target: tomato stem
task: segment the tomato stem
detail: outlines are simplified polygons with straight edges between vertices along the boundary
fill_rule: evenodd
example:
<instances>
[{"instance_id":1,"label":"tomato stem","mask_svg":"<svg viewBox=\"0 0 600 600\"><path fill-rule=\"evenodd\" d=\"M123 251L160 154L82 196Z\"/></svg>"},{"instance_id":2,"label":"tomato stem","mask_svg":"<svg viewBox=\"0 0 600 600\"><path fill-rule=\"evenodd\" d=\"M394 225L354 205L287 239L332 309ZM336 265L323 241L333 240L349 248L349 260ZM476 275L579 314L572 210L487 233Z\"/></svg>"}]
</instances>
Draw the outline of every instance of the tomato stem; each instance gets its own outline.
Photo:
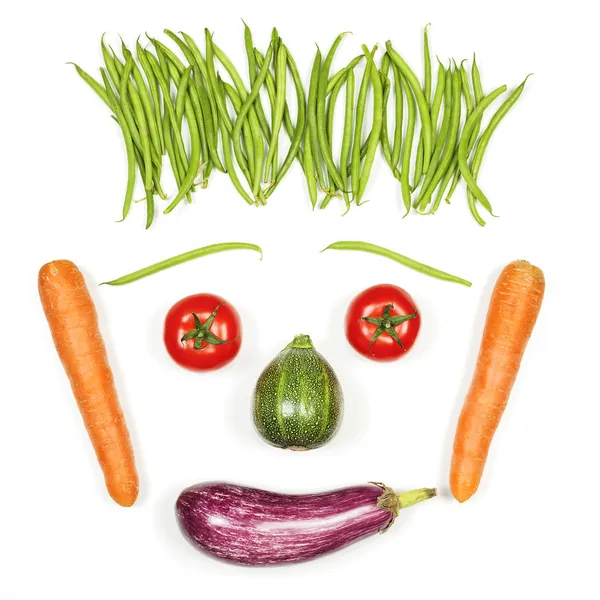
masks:
<instances>
[{"instance_id":1,"label":"tomato stem","mask_svg":"<svg viewBox=\"0 0 600 600\"><path fill-rule=\"evenodd\" d=\"M377 339L384 333L387 333L405 352L406 350L394 328L405 322L413 319L417 317L417 309L414 313L407 315L401 315L391 316L391 311L395 306L392 304L387 304L383 310L381 318L366 317L362 317L363 320L378 327L371 340L369 347L369 352L374 356L372 348Z\"/></svg>"},{"instance_id":2,"label":"tomato stem","mask_svg":"<svg viewBox=\"0 0 600 600\"><path fill-rule=\"evenodd\" d=\"M222 340L209 331L212 325L219 309L226 302L223 302L218 305L207 319L203 325L198 316L192 312L191 314L194 320L195 329L188 331L180 340L182 344L186 341L191 339L194 340L193 348L196 350L202 350L211 345L220 345L232 342L236 340Z\"/></svg>"}]
</instances>

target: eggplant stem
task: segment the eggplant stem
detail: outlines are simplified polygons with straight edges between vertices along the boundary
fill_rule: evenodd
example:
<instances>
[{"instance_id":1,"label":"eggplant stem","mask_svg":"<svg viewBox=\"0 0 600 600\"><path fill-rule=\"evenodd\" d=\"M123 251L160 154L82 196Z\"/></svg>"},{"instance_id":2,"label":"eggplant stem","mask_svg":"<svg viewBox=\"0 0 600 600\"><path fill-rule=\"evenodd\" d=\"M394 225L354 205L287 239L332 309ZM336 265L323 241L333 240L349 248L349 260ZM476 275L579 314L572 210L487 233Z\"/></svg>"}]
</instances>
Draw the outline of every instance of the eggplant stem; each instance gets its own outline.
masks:
<instances>
[{"instance_id":1,"label":"eggplant stem","mask_svg":"<svg viewBox=\"0 0 600 600\"><path fill-rule=\"evenodd\" d=\"M434 488L422 488L398 494L399 508L404 509L436 496L438 491Z\"/></svg>"}]
</instances>

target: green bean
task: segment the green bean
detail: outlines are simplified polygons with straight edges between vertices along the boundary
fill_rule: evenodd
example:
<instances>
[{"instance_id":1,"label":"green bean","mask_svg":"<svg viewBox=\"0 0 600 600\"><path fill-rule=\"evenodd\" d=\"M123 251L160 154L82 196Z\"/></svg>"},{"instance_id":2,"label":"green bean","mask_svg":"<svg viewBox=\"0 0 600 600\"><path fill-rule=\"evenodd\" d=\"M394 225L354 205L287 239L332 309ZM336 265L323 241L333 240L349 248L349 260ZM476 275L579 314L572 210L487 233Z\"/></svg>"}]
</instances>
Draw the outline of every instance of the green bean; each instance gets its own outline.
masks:
<instances>
[{"instance_id":1,"label":"green bean","mask_svg":"<svg viewBox=\"0 0 600 600\"><path fill-rule=\"evenodd\" d=\"M434 203L434 207L440 207L441 201L450 181L453 177L453 173L454 173L457 166L457 156L456 152L455 152L450 165L443 177L438 188L438 189ZM449 203L449 196L446 196L446 202Z\"/></svg>"},{"instance_id":2,"label":"green bean","mask_svg":"<svg viewBox=\"0 0 600 600\"><path fill-rule=\"evenodd\" d=\"M470 88L468 75L464 65L465 60L462 60L460 67L460 71L462 90L464 96L466 108L466 113L467 119L473 110L474 106Z\"/></svg>"},{"instance_id":3,"label":"green bean","mask_svg":"<svg viewBox=\"0 0 600 600\"><path fill-rule=\"evenodd\" d=\"M471 135L477 121L481 119L486 108L499 96L506 91L507 87L503 85L492 92L483 99L473 111L465 123L458 147L458 162L461 173L467 185L474 195L477 200L492 214L493 212L489 201L478 185L470 170L468 163L468 146Z\"/></svg>"},{"instance_id":4,"label":"green bean","mask_svg":"<svg viewBox=\"0 0 600 600\"><path fill-rule=\"evenodd\" d=\"M197 86L200 87L205 87L206 93L208 97L212 117L211 121L213 126L213 134L214 138L218 138L219 131L218 116L218 111L213 88L211 87L208 72L207 64L198 47L192 38L184 32L180 32L195 59L195 63L200 71L204 79L204 86ZM215 162L215 165L219 168L217 160L218 158L218 154L212 158Z\"/></svg>"},{"instance_id":5,"label":"green bean","mask_svg":"<svg viewBox=\"0 0 600 600\"><path fill-rule=\"evenodd\" d=\"M214 65L214 57L212 37L208 29L205 29L206 45L206 60L209 83L213 90L219 114L219 123L223 137L223 127L227 132L229 140L233 130L233 125L228 112L226 104L225 90L224 86L219 84ZM245 156L240 152L236 154L234 149L235 156L240 168L247 179L252 181ZM231 160L230 164L234 164ZM229 168L226 163L227 170Z\"/></svg>"},{"instance_id":6,"label":"green bean","mask_svg":"<svg viewBox=\"0 0 600 600\"><path fill-rule=\"evenodd\" d=\"M335 165L331 149L327 138L326 123L326 92L329 79L329 72L335 53L343 38L348 32L344 32L337 37L326 56L321 69L318 82L316 106L317 119L317 130L318 142L322 157L325 163L327 171L335 187L343 191L344 189L342 178Z\"/></svg>"},{"instance_id":7,"label":"green bean","mask_svg":"<svg viewBox=\"0 0 600 600\"><path fill-rule=\"evenodd\" d=\"M473 58L473 62L471 75L472 77L472 83L474 91L475 101L476 105L480 103L483 100L484 96L481 80L480 72L478 66L476 62L476 57L474 53Z\"/></svg>"},{"instance_id":8,"label":"green bean","mask_svg":"<svg viewBox=\"0 0 600 600\"><path fill-rule=\"evenodd\" d=\"M432 84L431 65L431 59L428 38L428 30L430 23L424 27L424 84L423 93L428 106L431 108L431 88ZM424 156L423 143L423 135L421 134L417 149L415 164L413 184L413 189L417 188L421 181L425 170L423 167Z\"/></svg>"},{"instance_id":9,"label":"green bean","mask_svg":"<svg viewBox=\"0 0 600 600\"><path fill-rule=\"evenodd\" d=\"M412 205L416 208L420 208L424 197L428 191L429 185L437 172L439 161L445 146L448 139L448 133L450 125L451 116L455 116L455 112L452 83L454 79L450 68L446 74L446 80L444 98L444 107L442 123L430 164L428 169L419 195ZM460 95L458 100L460 103Z\"/></svg>"},{"instance_id":10,"label":"green bean","mask_svg":"<svg viewBox=\"0 0 600 600\"><path fill-rule=\"evenodd\" d=\"M196 114L197 121L202 124L201 133L202 155L208 160L209 155L216 168L222 172L225 170L218 153L218 136L217 127L214 121L217 111L212 91L206 82L206 88L202 80L208 82L208 74L206 62L197 46L187 34L181 32L183 40L171 31L165 28L165 34L175 42L182 51L194 71L194 86L197 93L191 98L195 108L200 107ZM173 53L168 56L181 74L181 61L173 61Z\"/></svg>"},{"instance_id":11,"label":"green bean","mask_svg":"<svg viewBox=\"0 0 600 600\"><path fill-rule=\"evenodd\" d=\"M477 180L482 161L492 135L501 121L515 104L523 92L526 83L530 75L528 75L525 79L509 96L503 103L492 117L488 126L481 136L471 163L471 171L475 180ZM468 189L469 202L474 204L474 195L472 191Z\"/></svg>"},{"instance_id":12,"label":"green bean","mask_svg":"<svg viewBox=\"0 0 600 600\"><path fill-rule=\"evenodd\" d=\"M356 202L359 205L367 186L375 156L380 141L382 122L382 109L383 95L381 81L375 62L367 47L363 45L363 50L368 61L371 61L371 76L373 88L373 110L372 129L369 138L368 147L360 177L358 193L356 197Z\"/></svg>"},{"instance_id":13,"label":"green bean","mask_svg":"<svg viewBox=\"0 0 600 600\"><path fill-rule=\"evenodd\" d=\"M120 88L120 76L117 70L115 63L114 56L112 56L105 44L104 41L105 34L102 34L101 41L101 49L106 69L112 81L117 89L118 91Z\"/></svg>"},{"instance_id":14,"label":"green bean","mask_svg":"<svg viewBox=\"0 0 600 600\"><path fill-rule=\"evenodd\" d=\"M382 114L383 118L380 139L383 153L385 159L393 173L396 175L392 161L391 150L388 128L388 103L391 90L391 84L388 76L391 62L386 52L383 57L380 69L381 81L383 88Z\"/></svg>"},{"instance_id":15,"label":"green bean","mask_svg":"<svg viewBox=\"0 0 600 600\"><path fill-rule=\"evenodd\" d=\"M90 75L80 68L77 64L72 62L65 63L70 64L74 66L78 74L91 88L103 101L112 111L112 107L105 88Z\"/></svg>"},{"instance_id":16,"label":"green bean","mask_svg":"<svg viewBox=\"0 0 600 600\"><path fill-rule=\"evenodd\" d=\"M446 71L442 63L438 60L438 68L436 88L432 102L431 117L432 128L434 132L434 135L437 135L437 126L442 103L444 97L446 80Z\"/></svg>"},{"instance_id":17,"label":"green bean","mask_svg":"<svg viewBox=\"0 0 600 600\"><path fill-rule=\"evenodd\" d=\"M148 82L153 108L153 113L159 139L159 151L162 155L166 152L164 134L162 126L162 111L160 93L156 78L149 64L144 50L140 44L138 39L136 42L136 55Z\"/></svg>"},{"instance_id":18,"label":"green bean","mask_svg":"<svg viewBox=\"0 0 600 600\"><path fill-rule=\"evenodd\" d=\"M404 101L401 81L396 73L396 69L392 66L392 71L394 74L395 104L395 125L394 138L391 155L393 165L396 171L396 177L399 178L399 174L398 167L400 160L402 145L404 110Z\"/></svg>"},{"instance_id":19,"label":"green bean","mask_svg":"<svg viewBox=\"0 0 600 600\"><path fill-rule=\"evenodd\" d=\"M177 93L183 103L180 107L177 116L177 122L180 128L182 120L182 108L185 104L186 96L190 99L197 125L201 148L201 163L203 159L208 164L210 154L207 139L208 135L207 128L205 121L205 114L203 110L198 90L191 77L193 70L192 64L185 69L181 62L177 60L173 61L170 57L167 57L167 64L170 77L174 82L179 91L184 83L184 89L183 94ZM204 173L202 184L203 189L207 187L207 178ZM211 111L206 111L207 115ZM184 82L184 76L187 81Z\"/></svg>"},{"instance_id":20,"label":"green bean","mask_svg":"<svg viewBox=\"0 0 600 600\"><path fill-rule=\"evenodd\" d=\"M178 127L181 129L186 100L188 96L187 92L192 72L192 66L186 68L179 81L178 85L175 108Z\"/></svg>"},{"instance_id":21,"label":"green bean","mask_svg":"<svg viewBox=\"0 0 600 600\"><path fill-rule=\"evenodd\" d=\"M233 250L250 250L258 252L262 261L262 249L258 246L254 244L238 242L226 242L207 246L195 249L162 261L111 281L104 282L99 285L108 285L115 286L124 285L138 280L156 273L192 260L212 254Z\"/></svg>"},{"instance_id":22,"label":"green bean","mask_svg":"<svg viewBox=\"0 0 600 600\"><path fill-rule=\"evenodd\" d=\"M253 205L254 201L243 187L237 175L235 168L230 146L231 142L228 131L223 122L223 118L219 115L219 120L222 137L223 153L226 171L234 187L242 197L249 205Z\"/></svg>"},{"instance_id":23,"label":"green bean","mask_svg":"<svg viewBox=\"0 0 600 600\"><path fill-rule=\"evenodd\" d=\"M189 84L190 81L189 76L185 76L186 81L183 82L186 71L185 67L181 73L181 77L177 65L167 58L167 67L169 72L169 76L173 81L178 92L176 97L175 112L175 119L173 122L174 133L180 139L182 139L182 128L183 118L187 105L187 100L189 97L187 93L191 86ZM178 147L179 157L181 165L186 165L181 175L183 181L188 169L188 157L183 142ZM182 83L184 87L183 93L179 93ZM191 190L195 192L195 187L193 184Z\"/></svg>"},{"instance_id":24,"label":"green bean","mask_svg":"<svg viewBox=\"0 0 600 600\"><path fill-rule=\"evenodd\" d=\"M244 165L240 164L241 169L246 178L251 189L253 185L254 177L255 159L253 142L249 124L247 119L241 120L242 126L244 144L247 161ZM223 88L233 107L236 114L236 122L240 111L242 107L242 102L235 88L229 84L221 80L220 76L218 76L219 83ZM233 146L236 157L243 157L242 143Z\"/></svg>"},{"instance_id":25,"label":"green bean","mask_svg":"<svg viewBox=\"0 0 600 600\"><path fill-rule=\"evenodd\" d=\"M145 170L145 175L144 186L146 190L152 190L152 161L150 149L150 142L146 128L145 117L141 103L135 93L130 93L129 96L131 100L135 117L139 127L139 131ZM128 84L130 80L129 78L133 68L133 58L130 54L127 60L121 81L120 92L121 105L127 96Z\"/></svg>"},{"instance_id":26,"label":"green bean","mask_svg":"<svg viewBox=\"0 0 600 600\"><path fill-rule=\"evenodd\" d=\"M307 127L305 135L305 148L303 164L310 199L313 210L315 209L317 202L317 183L315 175L310 138L310 131Z\"/></svg>"},{"instance_id":27,"label":"green bean","mask_svg":"<svg viewBox=\"0 0 600 600\"><path fill-rule=\"evenodd\" d=\"M298 116L297 114L296 126L292 135L288 152L276 175L274 183L270 186L265 195L269 197L287 172L298 154L306 126L306 99L301 77L296 64L286 47L282 45L286 51L288 66L296 91Z\"/></svg>"},{"instance_id":28,"label":"green bean","mask_svg":"<svg viewBox=\"0 0 600 600\"><path fill-rule=\"evenodd\" d=\"M182 167L179 173L180 179L183 180L188 167L188 162L180 127L177 127L177 118L175 108L172 101L170 90L169 80L164 77L159 61L164 58L161 52L157 50L158 60L149 51L145 51L146 57L162 91L165 111L165 119L168 117L173 129L173 138L174 146L178 159L177 163ZM165 138L170 135L168 126L165 130ZM168 62L165 60L164 65L168 75Z\"/></svg>"},{"instance_id":29,"label":"green bean","mask_svg":"<svg viewBox=\"0 0 600 600\"><path fill-rule=\"evenodd\" d=\"M354 118L355 86L354 68L348 70L345 84L346 88L345 109L344 128L341 147L340 158L340 173L343 173L344 183L343 193L346 206L350 206L350 201L348 192L346 191L348 178L347 174L347 170L349 166L348 159L349 159L352 142L352 133Z\"/></svg>"},{"instance_id":30,"label":"green bean","mask_svg":"<svg viewBox=\"0 0 600 600\"><path fill-rule=\"evenodd\" d=\"M454 74L452 76L452 110L449 129L444 153L438 165L433 178L430 182L426 191L419 204L418 208L421 212L426 208L430 201L437 186L443 178L451 163L459 137L459 133L461 113L461 78L460 73L455 64ZM434 204L430 212L432 215L438 207Z\"/></svg>"},{"instance_id":31,"label":"green bean","mask_svg":"<svg viewBox=\"0 0 600 600\"><path fill-rule=\"evenodd\" d=\"M308 125L310 133L311 150L317 181L321 189L327 193L329 191L326 186L321 165L321 158L319 148L317 117L317 103L320 73L321 71L321 53L318 46L311 73L308 95L307 113Z\"/></svg>"},{"instance_id":32,"label":"green bean","mask_svg":"<svg viewBox=\"0 0 600 600\"><path fill-rule=\"evenodd\" d=\"M244 27L244 40L247 57L250 85L251 89L253 88L257 77L257 63L254 51L253 37L250 29L246 23L242 20ZM254 105L256 112L265 140L269 141L271 138L270 128L265 115L260 96L258 93L254 101Z\"/></svg>"},{"instance_id":33,"label":"green bean","mask_svg":"<svg viewBox=\"0 0 600 600\"><path fill-rule=\"evenodd\" d=\"M243 102L239 109L231 137L233 142L234 148L240 148L242 127L247 121L246 117L250 109L255 103L255 101L259 94L269 68L269 63L272 53L273 47L270 43L267 54L268 59L263 64L259 74L255 81L249 94Z\"/></svg>"},{"instance_id":34,"label":"green bean","mask_svg":"<svg viewBox=\"0 0 600 600\"><path fill-rule=\"evenodd\" d=\"M158 155L162 155L162 150L154 111L146 83L143 78L139 68L133 58L132 54L122 41L122 52L125 59L132 56L133 68L132 73L140 100L142 106L146 117L150 139Z\"/></svg>"},{"instance_id":35,"label":"green bean","mask_svg":"<svg viewBox=\"0 0 600 600\"><path fill-rule=\"evenodd\" d=\"M327 105L326 125L327 139L331 149L333 142L333 132L335 111L335 107L337 103L337 99L342 88L344 86L347 73L345 73L345 77L339 79L333 89L329 97L328 107Z\"/></svg>"},{"instance_id":36,"label":"green bean","mask_svg":"<svg viewBox=\"0 0 600 600\"><path fill-rule=\"evenodd\" d=\"M430 23L425 26L424 31L424 95L427 102L431 109L432 74L432 68L428 36L428 30L431 25Z\"/></svg>"},{"instance_id":37,"label":"green bean","mask_svg":"<svg viewBox=\"0 0 600 600\"><path fill-rule=\"evenodd\" d=\"M413 71L397 52L393 48L390 42L386 42L386 47L393 62L397 65L412 89L418 106L421 119L421 125L423 133L423 146L424 150L423 169L426 172L429 166L434 140L429 107L417 78Z\"/></svg>"},{"instance_id":38,"label":"green bean","mask_svg":"<svg viewBox=\"0 0 600 600\"><path fill-rule=\"evenodd\" d=\"M187 172L175 197L163 212L167 214L173 210L185 196L192 186L200 169L201 159L201 149L199 128L189 96L187 96L185 102L185 114L190 134L191 146L189 165Z\"/></svg>"},{"instance_id":39,"label":"green bean","mask_svg":"<svg viewBox=\"0 0 600 600\"><path fill-rule=\"evenodd\" d=\"M278 160L276 152L278 139L282 124L286 101L287 53L285 47L280 46L277 52L275 71L275 77L277 86L276 91L276 98L275 109L272 116L271 135L271 142L266 161L266 166L267 172L271 165L274 173L276 174L278 169ZM266 177L265 183L269 182Z\"/></svg>"},{"instance_id":40,"label":"green bean","mask_svg":"<svg viewBox=\"0 0 600 600\"><path fill-rule=\"evenodd\" d=\"M141 106L141 100L134 84L130 78L127 82L127 93L120 100L124 116L127 121L130 132L135 146L143 153L143 146L141 138L140 126L138 124L140 120L134 109L134 101L136 106ZM110 48L112 55L111 60L117 79L113 79L116 88L120 90L121 86L121 78L125 68L125 64L120 62L113 50ZM150 150L152 162L161 170L162 162L160 154L155 150L153 144L150 144ZM145 119L144 113L142 109L142 117ZM128 93L131 98L128 98Z\"/></svg>"},{"instance_id":41,"label":"green bean","mask_svg":"<svg viewBox=\"0 0 600 600\"><path fill-rule=\"evenodd\" d=\"M252 143L254 147L254 174L252 190L255 197L258 200L265 201L260 187L261 181L261 176L264 168L265 158L263 139L255 109L251 106L248 111L248 120L252 135L252 140L248 140L248 143ZM212 46L214 54L228 72L236 88L242 102L244 102L248 94L244 84L239 74L233 64L221 49L213 42Z\"/></svg>"},{"instance_id":42,"label":"green bean","mask_svg":"<svg viewBox=\"0 0 600 600\"><path fill-rule=\"evenodd\" d=\"M468 75L464 66L464 60L461 64L461 76L463 95L465 99L465 104L467 113L465 118L468 118L473 110L477 102L477 98L475 101L475 105L474 105L470 87ZM453 171L453 177L451 186L446 199L448 203L454 192L461 178L460 170L458 167L458 161L456 156L456 160L453 160L451 167ZM470 155L479 134L481 123L481 118L476 124L470 138L468 150L468 155Z\"/></svg>"},{"instance_id":43,"label":"green bean","mask_svg":"<svg viewBox=\"0 0 600 600\"><path fill-rule=\"evenodd\" d=\"M423 143L422 132L419 138L415 160L413 178L412 189L415 190L418 188L423 178L423 162L424 158L423 149ZM429 166L430 169L433 160L431 159Z\"/></svg>"},{"instance_id":44,"label":"green bean","mask_svg":"<svg viewBox=\"0 0 600 600\"><path fill-rule=\"evenodd\" d=\"M215 166L220 172L225 172L225 168L223 165L218 152L218 134L214 135L214 127L213 116L207 91L204 86L200 86L197 91L200 110L204 118L204 125L208 154L204 154L209 157L209 162Z\"/></svg>"},{"instance_id":45,"label":"green bean","mask_svg":"<svg viewBox=\"0 0 600 600\"><path fill-rule=\"evenodd\" d=\"M403 86L407 101L407 126L403 143L402 154L401 177L401 188L403 201L406 211L405 216L410 212L411 206L411 193L409 180L410 162L416 119L416 107L414 95L412 90L399 68L395 65L395 77L399 78Z\"/></svg>"},{"instance_id":46,"label":"green bean","mask_svg":"<svg viewBox=\"0 0 600 600\"><path fill-rule=\"evenodd\" d=\"M395 261L407 267L432 277L446 281L457 283L469 287L472 285L469 281L429 266L380 246L365 242L359 241L341 241L332 244L327 247L323 251L331 249L338 250L361 251L385 257Z\"/></svg>"},{"instance_id":47,"label":"green bean","mask_svg":"<svg viewBox=\"0 0 600 600\"><path fill-rule=\"evenodd\" d=\"M126 218L130 210L132 201L136 175L135 171L136 165L136 160L133 142L128 126L113 90L105 70L101 66L100 70L103 81L108 102L121 128L126 149L128 170L126 189L122 215L122 221Z\"/></svg>"},{"instance_id":48,"label":"green bean","mask_svg":"<svg viewBox=\"0 0 600 600\"><path fill-rule=\"evenodd\" d=\"M352 148L351 171L351 177L352 199L354 201L358 193L360 184L360 168L361 162L360 151L361 147L362 131L364 123L367 96L371 78L372 61L367 61L367 63L360 86L356 106L356 119L354 133L354 138ZM377 46L374 47L371 57L375 53Z\"/></svg>"},{"instance_id":49,"label":"green bean","mask_svg":"<svg viewBox=\"0 0 600 600\"><path fill-rule=\"evenodd\" d=\"M214 63L214 54L213 49L212 36L208 29L205 29L206 49L206 59L208 79L208 86L214 90L214 95L217 108L221 118L220 124L227 129L228 134L231 136L233 128L232 123L227 110L224 90L218 84Z\"/></svg>"},{"instance_id":50,"label":"green bean","mask_svg":"<svg viewBox=\"0 0 600 600\"><path fill-rule=\"evenodd\" d=\"M328 82L326 91L326 95L329 96L335 85L339 80L340 78L345 77L345 75L348 71L352 70L361 62L365 55L360 54L350 61L347 66L342 68L330 78Z\"/></svg>"}]
</instances>

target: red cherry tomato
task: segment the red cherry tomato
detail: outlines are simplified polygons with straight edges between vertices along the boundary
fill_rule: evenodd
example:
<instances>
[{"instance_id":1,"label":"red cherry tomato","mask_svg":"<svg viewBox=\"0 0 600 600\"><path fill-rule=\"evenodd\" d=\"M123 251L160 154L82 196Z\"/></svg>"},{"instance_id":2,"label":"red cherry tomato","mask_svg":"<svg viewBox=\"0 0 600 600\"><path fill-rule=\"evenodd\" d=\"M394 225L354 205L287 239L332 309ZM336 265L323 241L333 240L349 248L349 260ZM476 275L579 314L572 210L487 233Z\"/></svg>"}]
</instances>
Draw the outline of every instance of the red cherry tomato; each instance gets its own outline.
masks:
<instances>
[{"instance_id":1,"label":"red cherry tomato","mask_svg":"<svg viewBox=\"0 0 600 600\"><path fill-rule=\"evenodd\" d=\"M182 299L171 308L166 316L164 330L164 342L167 350L173 360L182 367L196 371L205 371L218 369L230 363L239 353L242 340L242 327L239 315L233 306L220 297L212 294L197 294Z\"/></svg>"},{"instance_id":2,"label":"red cherry tomato","mask_svg":"<svg viewBox=\"0 0 600 600\"><path fill-rule=\"evenodd\" d=\"M420 314L413 299L406 291L399 287L389 284L380 284L367 289L360 293L350 304L346 314L346 336L351 346L359 353L373 360L380 361L388 361L395 360L405 355L415 343L420 327Z\"/></svg>"}]
</instances>

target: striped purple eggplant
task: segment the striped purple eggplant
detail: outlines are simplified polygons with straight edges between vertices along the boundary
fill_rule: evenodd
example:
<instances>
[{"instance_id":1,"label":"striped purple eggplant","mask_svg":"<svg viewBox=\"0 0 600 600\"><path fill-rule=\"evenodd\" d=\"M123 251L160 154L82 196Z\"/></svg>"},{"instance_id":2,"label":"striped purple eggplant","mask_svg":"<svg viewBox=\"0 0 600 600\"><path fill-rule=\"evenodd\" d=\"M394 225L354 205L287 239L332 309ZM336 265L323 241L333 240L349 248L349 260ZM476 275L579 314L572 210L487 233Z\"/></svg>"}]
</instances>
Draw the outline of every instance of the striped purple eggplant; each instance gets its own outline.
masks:
<instances>
[{"instance_id":1,"label":"striped purple eggplant","mask_svg":"<svg viewBox=\"0 0 600 600\"><path fill-rule=\"evenodd\" d=\"M393 523L399 511L436 495L436 490L426 488L398 494L382 484L370 484L346 488L324 493L301 495L287 495L225 483L206 483L189 487L181 493L176 504L176 515L183 534L198 549L221 559L244 565L262 566L305 561L339 549L373 534L386 531Z\"/></svg>"}]
</instances>

